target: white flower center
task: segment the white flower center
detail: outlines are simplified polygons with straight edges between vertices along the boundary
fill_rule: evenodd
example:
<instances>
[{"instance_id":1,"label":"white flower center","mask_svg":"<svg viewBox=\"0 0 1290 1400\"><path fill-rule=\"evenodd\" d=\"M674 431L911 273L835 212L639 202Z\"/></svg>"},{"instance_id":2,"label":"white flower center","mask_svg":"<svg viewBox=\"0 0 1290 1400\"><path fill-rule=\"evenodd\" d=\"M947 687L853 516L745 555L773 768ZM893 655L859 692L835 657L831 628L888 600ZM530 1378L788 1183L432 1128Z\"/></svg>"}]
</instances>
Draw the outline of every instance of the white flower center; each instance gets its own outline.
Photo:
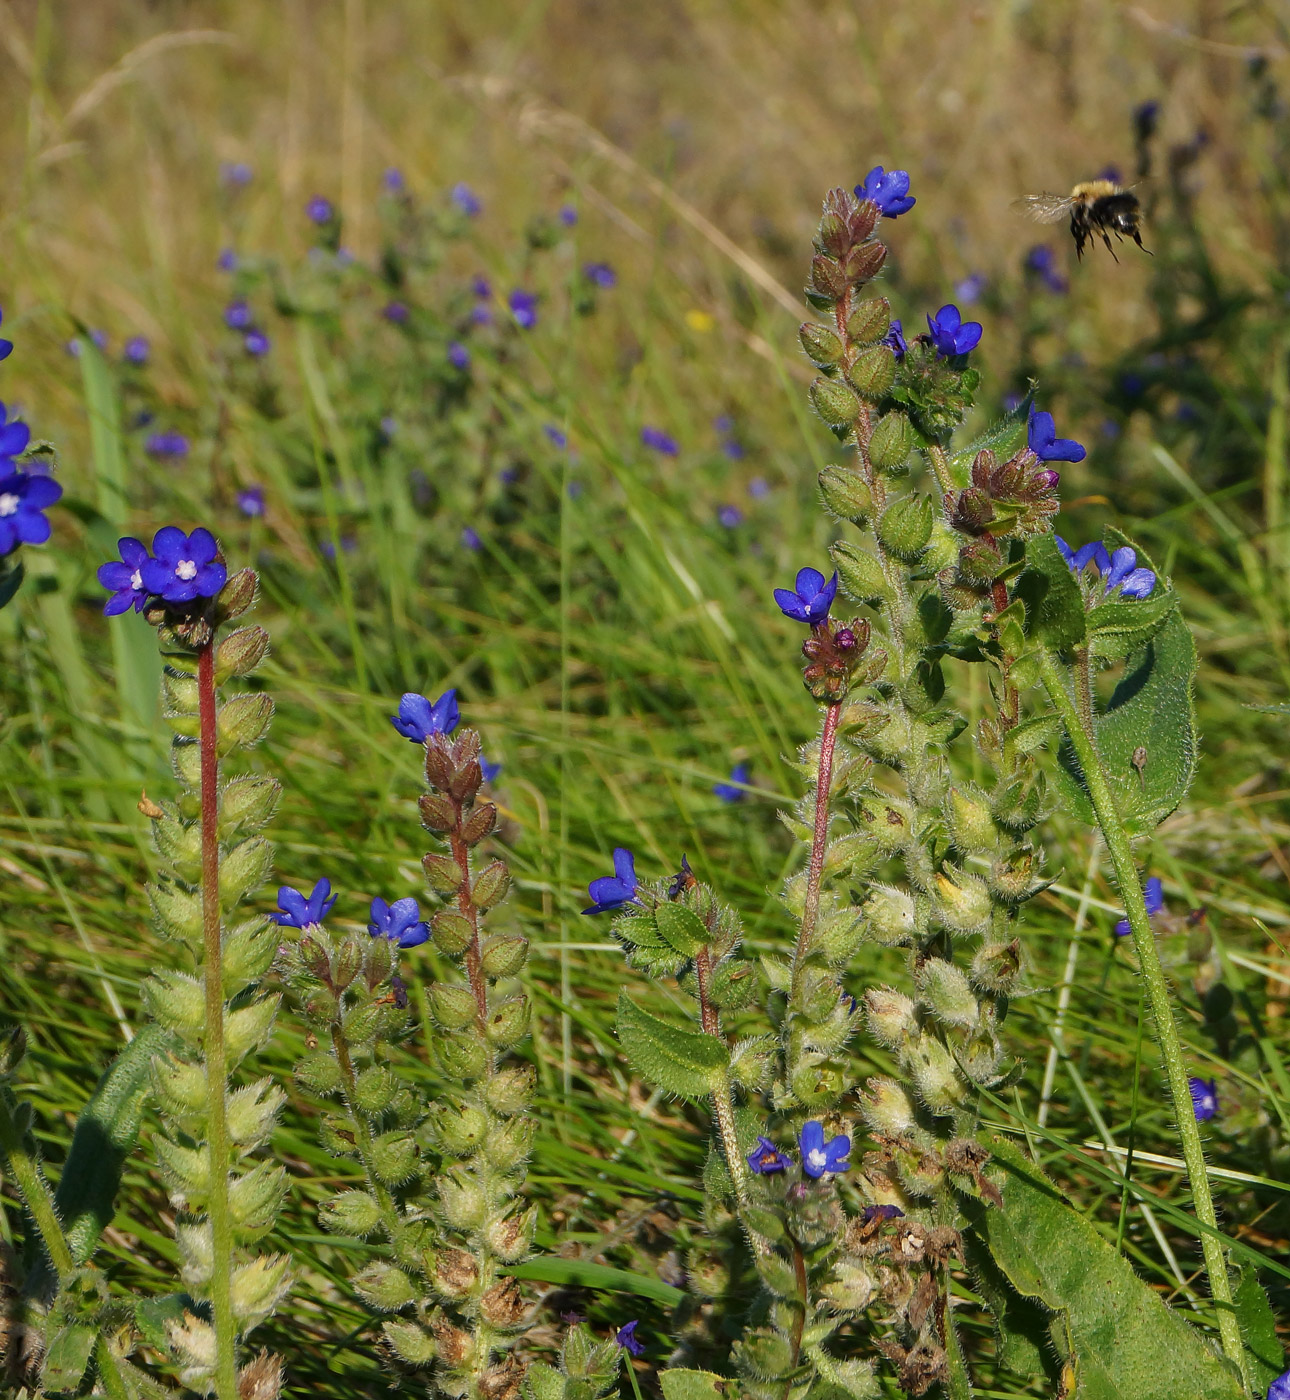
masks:
<instances>
[{"instance_id":1,"label":"white flower center","mask_svg":"<svg viewBox=\"0 0 1290 1400\"><path fill-rule=\"evenodd\" d=\"M823 1149L813 1149L807 1153L807 1159L810 1166L822 1171L827 1165L828 1160L827 1155Z\"/></svg>"},{"instance_id":2,"label":"white flower center","mask_svg":"<svg viewBox=\"0 0 1290 1400\"><path fill-rule=\"evenodd\" d=\"M21 499L17 494L6 493L0 496L0 517L7 517L16 514L20 504Z\"/></svg>"},{"instance_id":3,"label":"white flower center","mask_svg":"<svg viewBox=\"0 0 1290 1400\"><path fill-rule=\"evenodd\" d=\"M181 580L186 581L190 581L196 576L197 570L196 564L190 560L182 560L177 565L175 571L177 577Z\"/></svg>"},{"instance_id":4,"label":"white flower center","mask_svg":"<svg viewBox=\"0 0 1290 1400\"><path fill-rule=\"evenodd\" d=\"M140 570L135 570L132 574L130 580L130 586L133 591L140 591L142 587L142 579Z\"/></svg>"}]
</instances>

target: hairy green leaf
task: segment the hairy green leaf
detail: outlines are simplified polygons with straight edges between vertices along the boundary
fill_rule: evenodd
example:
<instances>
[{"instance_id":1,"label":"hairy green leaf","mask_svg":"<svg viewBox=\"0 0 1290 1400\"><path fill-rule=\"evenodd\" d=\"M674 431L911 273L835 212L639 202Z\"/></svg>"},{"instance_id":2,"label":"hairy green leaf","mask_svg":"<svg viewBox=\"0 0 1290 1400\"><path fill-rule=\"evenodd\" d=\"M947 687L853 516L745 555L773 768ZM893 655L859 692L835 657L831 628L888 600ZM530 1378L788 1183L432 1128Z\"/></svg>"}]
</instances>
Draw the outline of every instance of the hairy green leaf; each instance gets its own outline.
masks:
<instances>
[{"instance_id":1,"label":"hairy green leaf","mask_svg":"<svg viewBox=\"0 0 1290 1400\"><path fill-rule=\"evenodd\" d=\"M642 1077L679 1096L696 1100L704 1099L712 1092L729 1062L729 1053L724 1043L717 1037L677 1027L642 1010L623 992L619 997L616 1028L619 1039L632 1066Z\"/></svg>"},{"instance_id":2,"label":"hairy green leaf","mask_svg":"<svg viewBox=\"0 0 1290 1400\"><path fill-rule=\"evenodd\" d=\"M41 1374L43 1389L48 1392L59 1393L78 1389L87 1368L97 1335L95 1327L75 1322L60 1329L50 1343L44 1361Z\"/></svg>"},{"instance_id":3,"label":"hairy green leaf","mask_svg":"<svg viewBox=\"0 0 1290 1400\"><path fill-rule=\"evenodd\" d=\"M711 940L711 934L699 916L686 906L676 903L661 903L655 911L655 921L658 932L673 949L687 958L692 957Z\"/></svg>"},{"instance_id":4,"label":"hairy green leaf","mask_svg":"<svg viewBox=\"0 0 1290 1400\"><path fill-rule=\"evenodd\" d=\"M577 1259L546 1256L502 1270L515 1278L549 1283L564 1287L582 1287L595 1290L621 1293L654 1300L672 1306L678 1305L685 1296L682 1291L658 1278Z\"/></svg>"},{"instance_id":5,"label":"hairy green leaf","mask_svg":"<svg viewBox=\"0 0 1290 1400\"><path fill-rule=\"evenodd\" d=\"M994 1159L1007 1173L1001 1210L972 1200L963 1201L975 1231L1010 1284L1023 1298L1034 1299L1058 1317L1053 1320L1063 1340L1069 1342L1076 1379L1073 1400L1238 1400L1245 1394L1240 1379L1200 1332L1167 1307L1033 1162L1009 1141L996 1137L990 1142Z\"/></svg>"},{"instance_id":6,"label":"hairy green leaf","mask_svg":"<svg viewBox=\"0 0 1290 1400\"><path fill-rule=\"evenodd\" d=\"M1069 650L1084 644L1086 623L1083 599L1077 582L1051 534L1041 534L1029 540L1026 546L1026 568L1017 581L1016 593L1026 603L1026 630L1028 635L1055 650Z\"/></svg>"},{"instance_id":7,"label":"hairy green leaf","mask_svg":"<svg viewBox=\"0 0 1290 1400\"><path fill-rule=\"evenodd\" d=\"M703 1370L684 1368L669 1368L659 1372L658 1377L665 1400L722 1400L731 1381L716 1374Z\"/></svg>"},{"instance_id":8,"label":"hairy green leaf","mask_svg":"<svg viewBox=\"0 0 1290 1400\"><path fill-rule=\"evenodd\" d=\"M1160 573L1154 562L1140 546L1111 525L1104 530L1103 542L1109 553L1126 545L1136 550L1138 566L1150 568L1157 575L1157 583L1148 597L1141 599L1115 597L1110 602L1094 608L1088 618L1090 655L1099 660L1119 660L1135 647L1144 645L1178 606L1177 595Z\"/></svg>"},{"instance_id":9,"label":"hairy green leaf","mask_svg":"<svg viewBox=\"0 0 1290 1400\"><path fill-rule=\"evenodd\" d=\"M1285 1360L1281 1342L1277 1334L1275 1320L1265 1291L1259 1282L1255 1270L1247 1263L1241 1267L1239 1282L1234 1295L1235 1308L1245 1349L1245 1366L1247 1378L1256 1395L1265 1395L1272 1383L1285 1370Z\"/></svg>"},{"instance_id":10,"label":"hairy green leaf","mask_svg":"<svg viewBox=\"0 0 1290 1400\"><path fill-rule=\"evenodd\" d=\"M1027 424L1033 396L1028 394L1024 400L985 430L950 456L951 469L957 482L962 486L967 483L974 459L981 450L992 450L1000 460L1005 460L1025 445Z\"/></svg>"}]
</instances>

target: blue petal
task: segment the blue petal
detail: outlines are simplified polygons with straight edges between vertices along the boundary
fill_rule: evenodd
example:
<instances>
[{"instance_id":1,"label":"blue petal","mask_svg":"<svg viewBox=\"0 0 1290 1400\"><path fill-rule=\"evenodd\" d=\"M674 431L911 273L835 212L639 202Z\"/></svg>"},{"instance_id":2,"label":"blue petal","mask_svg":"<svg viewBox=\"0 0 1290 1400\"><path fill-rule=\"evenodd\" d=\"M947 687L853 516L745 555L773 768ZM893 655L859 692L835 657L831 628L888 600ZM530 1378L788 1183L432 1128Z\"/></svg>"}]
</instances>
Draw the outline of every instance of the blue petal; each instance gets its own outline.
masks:
<instances>
[{"instance_id":1,"label":"blue petal","mask_svg":"<svg viewBox=\"0 0 1290 1400\"><path fill-rule=\"evenodd\" d=\"M1069 546L1062 537L1054 535L1054 541L1059 552L1067 564L1073 566L1073 552Z\"/></svg>"},{"instance_id":2,"label":"blue petal","mask_svg":"<svg viewBox=\"0 0 1290 1400\"><path fill-rule=\"evenodd\" d=\"M637 880L634 867L634 855L628 848L615 848L613 855L615 874L617 878L634 891L637 885Z\"/></svg>"},{"instance_id":3,"label":"blue petal","mask_svg":"<svg viewBox=\"0 0 1290 1400\"><path fill-rule=\"evenodd\" d=\"M825 583L824 575L818 570L811 567L806 567L798 571L795 582L795 590L799 598L805 601L809 599L819 592Z\"/></svg>"},{"instance_id":4,"label":"blue petal","mask_svg":"<svg viewBox=\"0 0 1290 1400\"><path fill-rule=\"evenodd\" d=\"M1133 598L1140 599L1148 597L1154 589L1156 581L1156 576L1152 570L1141 567L1135 569L1126 577L1121 586L1120 593L1121 598Z\"/></svg>"},{"instance_id":5,"label":"blue petal","mask_svg":"<svg viewBox=\"0 0 1290 1400\"><path fill-rule=\"evenodd\" d=\"M1042 453L1036 453L1045 461L1079 462L1083 460L1087 454L1084 446L1075 440L1057 438L1052 441Z\"/></svg>"},{"instance_id":6,"label":"blue petal","mask_svg":"<svg viewBox=\"0 0 1290 1400\"><path fill-rule=\"evenodd\" d=\"M1164 900L1162 883L1159 877L1152 877L1148 879L1144 887L1144 902L1148 914L1153 915L1161 912L1164 907Z\"/></svg>"},{"instance_id":7,"label":"blue petal","mask_svg":"<svg viewBox=\"0 0 1290 1400\"><path fill-rule=\"evenodd\" d=\"M795 592L785 589L775 589L773 597L783 613L791 619L803 622L807 621L807 610Z\"/></svg>"},{"instance_id":8,"label":"blue petal","mask_svg":"<svg viewBox=\"0 0 1290 1400\"><path fill-rule=\"evenodd\" d=\"M1111 556L1109 569L1105 570L1106 590L1109 591L1118 585L1136 566L1136 552L1131 546L1120 546Z\"/></svg>"}]
</instances>

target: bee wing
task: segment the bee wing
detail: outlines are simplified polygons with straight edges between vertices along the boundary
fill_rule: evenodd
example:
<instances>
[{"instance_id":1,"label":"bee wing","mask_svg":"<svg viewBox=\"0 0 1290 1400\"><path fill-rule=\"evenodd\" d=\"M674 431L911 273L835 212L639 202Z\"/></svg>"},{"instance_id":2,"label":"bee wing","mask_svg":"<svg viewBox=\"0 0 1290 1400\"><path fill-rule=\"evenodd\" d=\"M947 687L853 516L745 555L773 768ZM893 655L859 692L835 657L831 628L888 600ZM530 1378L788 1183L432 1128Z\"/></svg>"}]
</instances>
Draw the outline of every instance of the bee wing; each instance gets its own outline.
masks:
<instances>
[{"instance_id":1,"label":"bee wing","mask_svg":"<svg viewBox=\"0 0 1290 1400\"><path fill-rule=\"evenodd\" d=\"M1074 202L1071 197L1044 193L1027 197L1014 202L1015 206L1024 211L1031 219L1041 223L1056 223L1069 214Z\"/></svg>"}]
</instances>

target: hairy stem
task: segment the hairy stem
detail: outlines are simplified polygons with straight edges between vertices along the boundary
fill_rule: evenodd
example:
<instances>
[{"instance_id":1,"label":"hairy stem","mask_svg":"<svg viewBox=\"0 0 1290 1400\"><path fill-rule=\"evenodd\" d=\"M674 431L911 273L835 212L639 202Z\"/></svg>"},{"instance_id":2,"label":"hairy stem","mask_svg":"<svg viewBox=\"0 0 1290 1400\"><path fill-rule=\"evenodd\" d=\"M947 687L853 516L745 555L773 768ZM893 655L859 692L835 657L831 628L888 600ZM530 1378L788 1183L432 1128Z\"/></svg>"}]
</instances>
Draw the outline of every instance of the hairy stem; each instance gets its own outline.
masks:
<instances>
[{"instance_id":1,"label":"hairy stem","mask_svg":"<svg viewBox=\"0 0 1290 1400\"><path fill-rule=\"evenodd\" d=\"M1081 724L1086 734L1093 738L1094 707L1093 703L1091 661L1088 647L1083 647L1075 650L1073 671L1075 682L1075 700Z\"/></svg>"},{"instance_id":2,"label":"hairy stem","mask_svg":"<svg viewBox=\"0 0 1290 1400\"><path fill-rule=\"evenodd\" d=\"M352 1125L368 1185L378 1204L386 1233L392 1247L398 1238L400 1223L396 1205L387 1188L381 1184L372 1167L373 1139L369 1121L355 1106L357 1086L356 1076L347 1042L338 1019L331 1027L332 1045L342 1077L344 1099L350 1121Z\"/></svg>"},{"instance_id":3,"label":"hairy stem","mask_svg":"<svg viewBox=\"0 0 1290 1400\"><path fill-rule=\"evenodd\" d=\"M931 442L926 449L926 457L932 469L942 495L948 495L954 491L955 486L950 469L948 453L943 445Z\"/></svg>"},{"instance_id":4,"label":"hairy stem","mask_svg":"<svg viewBox=\"0 0 1290 1400\"><path fill-rule=\"evenodd\" d=\"M61 1282L73 1272L75 1265L55 1209L53 1198L35 1152L20 1129L15 1112L16 1102L8 1092L0 1091L0 1156L41 1236L51 1263Z\"/></svg>"},{"instance_id":5,"label":"hairy stem","mask_svg":"<svg viewBox=\"0 0 1290 1400\"><path fill-rule=\"evenodd\" d=\"M473 904L469 848L462 835L463 819L463 803L454 798L456 822L449 839L452 856L458 867L461 877L457 895L459 911L469 922L472 930L470 941L464 953L464 963L469 983L476 1002L478 1030L482 1036L485 1032L487 1021L487 986L482 966L478 911Z\"/></svg>"},{"instance_id":6,"label":"hairy stem","mask_svg":"<svg viewBox=\"0 0 1290 1400\"><path fill-rule=\"evenodd\" d=\"M719 1084L712 1092L713 1112L732 1183L741 1221L749 1202L748 1168L739 1146L734 1115L734 1096L728 1073L723 1073ZM720 1036L719 1012L709 999L711 964L709 952L701 950L695 958L695 967L702 1029L706 1034ZM754 1249L765 1250L765 1241L745 1224L745 1229Z\"/></svg>"},{"instance_id":7,"label":"hairy stem","mask_svg":"<svg viewBox=\"0 0 1290 1400\"><path fill-rule=\"evenodd\" d=\"M97 1375L105 1393L112 1400L130 1400L130 1393L121 1371L118 1359L104 1336L100 1333L95 1342L95 1359Z\"/></svg>"},{"instance_id":8,"label":"hairy stem","mask_svg":"<svg viewBox=\"0 0 1290 1400\"><path fill-rule=\"evenodd\" d=\"M215 1391L220 1400L238 1400L236 1368L236 1326L231 1297L233 1231L229 1203L230 1142L226 1114L227 1075L224 1036L224 1003L219 876L217 716L213 642L198 651L198 688L200 731L200 783L205 1013L205 1051L207 1130L211 1182L208 1204L215 1264L210 1283L212 1319L216 1337Z\"/></svg>"},{"instance_id":9,"label":"hairy stem","mask_svg":"<svg viewBox=\"0 0 1290 1400\"><path fill-rule=\"evenodd\" d=\"M819 757L815 789L814 827L809 862L805 904L793 962L793 978L794 984L810 946L818 916L822 876L828 839L829 807L833 763L841 706L837 704L828 704L825 709L821 732Z\"/></svg>"},{"instance_id":10,"label":"hairy stem","mask_svg":"<svg viewBox=\"0 0 1290 1400\"><path fill-rule=\"evenodd\" d=\"M1199 1128L1192 1109L1188 1079L1164 970L1161 965L1128 835L1124 828L1090 728L1086 729L1056 661L1047 650L1041 651L1041 675L1050 699L1061 717L1081 765L1100 828L1109 851L1131 931L1156 1030L1156 1037L1172 1100L1197 1218L1202 1226L1201 1243L1211 1296L1218 1308L1218 1324L1224 1353L1240 1368L1243 1363L1243 1351L1223 1242L1220 1238Z\"/></svg>"}]
</instances>

